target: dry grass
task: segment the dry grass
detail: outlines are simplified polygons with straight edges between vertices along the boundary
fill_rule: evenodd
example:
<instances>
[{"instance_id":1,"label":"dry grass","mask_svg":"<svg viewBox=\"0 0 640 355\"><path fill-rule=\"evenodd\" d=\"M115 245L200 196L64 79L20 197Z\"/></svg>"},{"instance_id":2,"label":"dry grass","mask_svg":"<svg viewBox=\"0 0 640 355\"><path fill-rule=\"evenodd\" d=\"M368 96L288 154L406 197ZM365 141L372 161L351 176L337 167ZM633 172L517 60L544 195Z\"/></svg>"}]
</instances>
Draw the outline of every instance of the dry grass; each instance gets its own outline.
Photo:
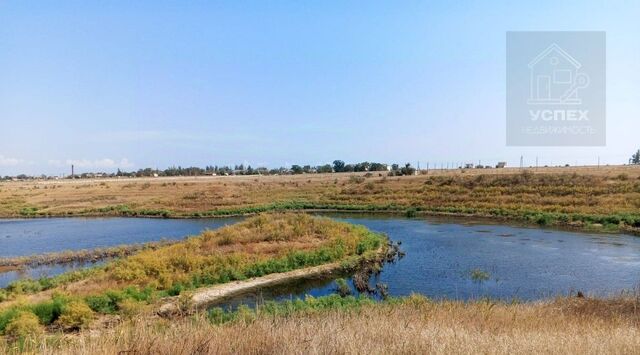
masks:
<instances>
[{"instance_id":1,"label":"dry grass","mask_svg":"<svg viewBox=\"0 0 640 355\"><path fill-rule=\"evenodd\" d=\"M539 211L551 213L575 213L608 215L615 213L637 214L640 207L640 166L617 166L597 168L543 168L524 174L520 169L511 169L430 171L429 175L402 177L371 176L353 180L354 174L323 174L288 176L266 176L135 179L100 181L85 180L77 181L8 182L0 184L0 216L120 215L183 216L200 216L212 211L240 211L244 208L296 201L304 204L328 206L378 207L382 209L392 206L399 208L418 207L428 211L466 211L477 214L494 209L509 211Z\"/></svg>"},{"instance_id":2,"label":"dry grass","mask_svg":"<svg viewBox=\"0 0 640 355\"><path fill-rule=\"evenodd\" d=\"M400 303L373 305L354 310L335 310L284 317L259 317L255 320L233 322L220 326L212 325L202 318L169 321L151 318L129 321L109 330L89 332L45 345L41 341L34 350L44 353L83 354L113 354L121 352L135 354L330 354L363 354L412 353L467 354L471 353L496 354L631 354L640 352L640 319L637 309L638 301L633 299L615 300L561 299L547 303L525 304L497 304L486 302L465 303L448 301L432 302L420 297L412 297Z\"/></svg>"},{"instance_id":3,"label":"dry grass","mask_svg":"<svg viewBox=\"0 0 640 355\"><path fill-rule=\"evenodd\" d=\"M75 262L96 262L102 260L127 256L145 250L153 250L179 242L172 240L160 240L162 241L135 244L121 245L113 247L97 248L88 250L84 249L80 250L68 250L60 252L45 253L26 256L0 258L0 273L4 270L18 270L25 267L31 267L43 265L48 265L63 264Z\"/></svg>"}]
</instances>

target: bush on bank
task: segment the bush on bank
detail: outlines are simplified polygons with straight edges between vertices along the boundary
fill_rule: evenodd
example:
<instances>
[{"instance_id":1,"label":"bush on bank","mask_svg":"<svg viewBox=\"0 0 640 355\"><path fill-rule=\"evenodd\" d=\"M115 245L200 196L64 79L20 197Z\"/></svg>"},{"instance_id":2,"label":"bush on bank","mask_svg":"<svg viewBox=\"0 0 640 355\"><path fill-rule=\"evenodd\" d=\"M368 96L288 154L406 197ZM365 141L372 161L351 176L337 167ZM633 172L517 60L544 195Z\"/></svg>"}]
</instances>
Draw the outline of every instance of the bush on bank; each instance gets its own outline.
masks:
<instances>
[{"instance_id":1,"label":"bush on bank","mask_svg":"<svg viewBox=\"0 0 640 355\"><path fill-rule=\"evenodd\" d=\"M17 304L0 311L0 335L7 335L8 330L19 329L15 322L32 323L34 318L23 314L32 314L40 326L68 330L82 329L100 314L124 314L129 316L162 297L179 295L185 291L200 287L240 280L334 262L344 262L379 248L385 240L384 236L370 231L364 227L303 214L272 214L253 217L240 223L213 231L207 231L200 235L172 245L152 250L146 250L103 266L37 280L22 280L12 283L3 293L4 299L55 288L83 279L83 285L71 296L58 292L50 300L31 304Z\"/></svg>"}]
</instances>

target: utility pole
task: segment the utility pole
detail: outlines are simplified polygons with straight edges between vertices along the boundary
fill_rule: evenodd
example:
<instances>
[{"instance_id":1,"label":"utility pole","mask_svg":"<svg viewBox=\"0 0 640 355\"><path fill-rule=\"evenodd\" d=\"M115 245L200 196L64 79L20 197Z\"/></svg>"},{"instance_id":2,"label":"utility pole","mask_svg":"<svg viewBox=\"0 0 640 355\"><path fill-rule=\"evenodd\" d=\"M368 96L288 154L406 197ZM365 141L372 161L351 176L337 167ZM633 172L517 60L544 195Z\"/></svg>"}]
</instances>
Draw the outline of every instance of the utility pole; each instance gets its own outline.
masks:
<instances>
[{"instance_id":1,"label":"utility pole","mask_svg":"<svg viewBox=\"0 0 640 355\"><path fill-rule=\"evenodd\" d=\"M538 156L536 156L536 171L538 168Z\"/></svg>"},{"instance_id":2,"label":"utility pole","mask_svg":"<svg viewBox=\"0 0 640 355\"><path fill-rule=\"evenodd\" d=\"M74 166L72 163L71 168L71 179L74 179Z\"/></svg>"},{"instance_id":3,"label":"utility pole","mask_svg":"<svg viewBox=\"0 0 640 355\"><path fill-rule=\"evenodd\" d=\"M523 166L523 157L521 154L520 161L520 167L522 170Z\"/></svg>"},{"instance_id":4,"label":"utility pole","mask_svg":"<svg viewBox=\"0 0 640 355\"><path fill-rule=\"evenodd\" d=\"M600 165L600 156L598 156L598 165L597 165L599 169Z\"/></svg>"}]
</instances>

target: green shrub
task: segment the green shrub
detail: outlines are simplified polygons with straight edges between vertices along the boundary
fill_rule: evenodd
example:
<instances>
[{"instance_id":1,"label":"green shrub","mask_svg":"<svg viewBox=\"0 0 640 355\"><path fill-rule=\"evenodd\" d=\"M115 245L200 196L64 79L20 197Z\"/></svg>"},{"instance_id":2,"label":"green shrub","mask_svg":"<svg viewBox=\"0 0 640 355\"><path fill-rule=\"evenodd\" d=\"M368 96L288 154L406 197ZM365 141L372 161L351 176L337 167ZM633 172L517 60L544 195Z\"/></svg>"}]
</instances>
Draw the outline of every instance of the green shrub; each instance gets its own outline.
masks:
<instances>
[{"instance_id":1,"label":"green shrub","mask_svg":"<svg viewBox=\"0 0 640 355\"><path fill-rule=\"evenodd\" d=\"M406 210L405 211L405 216L409 218L411 218L415 217L417 212L416 208L410 208Z\"/></svg>"},{"instance_id":2,"label":"green shrub","mask_svg":"<svg viewBox=\"0 0 640 355\"><path fill-rule=\"evenodd\" d=\"M90 309L96 312L106 314L115 314L118 310L118 304L125 299L125 295L121 292L113 290L110 290L101 295L89 296L84 299L86 303Z\"/></svg>"},{"instance_id":3,"label":"green shrub","mask_svg":"<svg viewBox=\"0 0 640 355\"><path fill-rule=\"evenodd\" d=\"M181 283L175 283L167 290L167 294L170 296L175 296L180 295L185 288L185 286Z\"/></svg>"},{"instance_id":4,"label":"green shrub","mask_svg":"<svg viewBox=\"0 0 640 355\"><path fill-rule=\"evenodd\" d=\"M40 323L37 316L30 312L26 311L19 311L15 317L8 323L4 332L6 336L18 339L22 339L37 335L43 333L44 327Z\"/></svg>"},{"instance_id":5,"label":"green shrub","mask_svg":"<svg viewBox=\"0 0 640 355\"><path fill-rule=\"evenodd\" d=\"M99 295L95 296L89 296L85 298L87 305L95 312L106 314L111 314L117 312L117 303L113 302L111 298L107 295Z\"/></svg>"},{"instance_id":6,"label":"green shrub","mask_svg":"<svg viewBox=\"0 0 640 355\"><path fill-rule=\"evenodd\" d=\"M0 312L0 334L4 332L6 328L7 325L19 314L19 310L15 307L13 307Z\"/></svg>"},{"instance_id":7,"label":"green shrub","mask_svg":"<svg viewBox=\"0 0 640 355\"><path fill-rule=\"evenodd\" d=\"M139 302L143 301L146 302L150 301L153 295L153 289L150 287L146 287L142 289L134 286L128 286L123 291L123 297L134 300Z\"/></svg>"},{"instance_id":8,"label":"green shrub","mask_svg":"<svg viewBox=\"0 0 640 355\"><path fill-rule=\"evenodd\" d=\"M382 238L378 235L374 233L368 233L358 244L356 248L356 254L360 255L369 250L375 250L379 248L381 243Z\"/></svg>"},{"instance_id":9,"label":"green shrub","mask_svg":"<svg viewBox=\"0 0 640 355\"><path fill-rule=\"evenodd\" d=\"M33 305L29 307L30 311L37 316L41 324L47 325L51 324L57 320L60 316L64 307L68 303L67 299L57 296L52 299L52 301L44 302Z\"/></svg>"},{"instance_id":10,"label":"green shrub","mask_svg":"<svg viewBox=\"0 0 640 355\"><path fill-rule=\"evenodd\" d=\"M7 291L15 294L34 293L39 292L43 290L43 288L39 281L31 279L21 279L10 283L7 287Z\"/></svg>"},{"instance_id":11,"label":"green shrub","mask_svg":"<svg viewBox=\"0 0 640 355\"><path fill-rule=\"evenodd\" d=\"M344 278L339 278L335 280L337 286L336 290L341 297L345 297L351 295L352 291L347 282Z\"/></svg>"},{"instance_id":12,"label":"green shrub","mask_svg":"<svg viewBox=\"0 0 640 355\"><path fill-rule=\"evenodd\" d=\"M94 313L90 307L85 303L81 301L72 301L64 307L62 313L56 322L65 330L76 330L85 328L93 319Z\"/></svg>"}]
</instances>

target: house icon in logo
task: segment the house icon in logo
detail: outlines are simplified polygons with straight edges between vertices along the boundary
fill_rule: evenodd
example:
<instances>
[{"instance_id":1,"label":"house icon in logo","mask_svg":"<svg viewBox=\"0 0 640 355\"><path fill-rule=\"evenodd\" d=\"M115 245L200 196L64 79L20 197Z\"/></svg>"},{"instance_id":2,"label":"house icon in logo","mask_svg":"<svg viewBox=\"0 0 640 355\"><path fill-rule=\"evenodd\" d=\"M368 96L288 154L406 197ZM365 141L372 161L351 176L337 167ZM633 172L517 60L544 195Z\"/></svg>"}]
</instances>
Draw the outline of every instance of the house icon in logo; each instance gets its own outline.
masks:
<instances>
[{"instance_id":1,"label":"house icon in logo","mask_svg":"<svg viewBox=\"0 0 640 355\"><path fill-rule=\"evenodd\" d=\"M583 103L578 94L579 90L588 87L589 83L589 76L583 72L579 71L583 65L556 44L553 43L532 60L528 65L530 72L530 95L527 104L571 104L578 105Z\"/></svg>"}]
</instances>

